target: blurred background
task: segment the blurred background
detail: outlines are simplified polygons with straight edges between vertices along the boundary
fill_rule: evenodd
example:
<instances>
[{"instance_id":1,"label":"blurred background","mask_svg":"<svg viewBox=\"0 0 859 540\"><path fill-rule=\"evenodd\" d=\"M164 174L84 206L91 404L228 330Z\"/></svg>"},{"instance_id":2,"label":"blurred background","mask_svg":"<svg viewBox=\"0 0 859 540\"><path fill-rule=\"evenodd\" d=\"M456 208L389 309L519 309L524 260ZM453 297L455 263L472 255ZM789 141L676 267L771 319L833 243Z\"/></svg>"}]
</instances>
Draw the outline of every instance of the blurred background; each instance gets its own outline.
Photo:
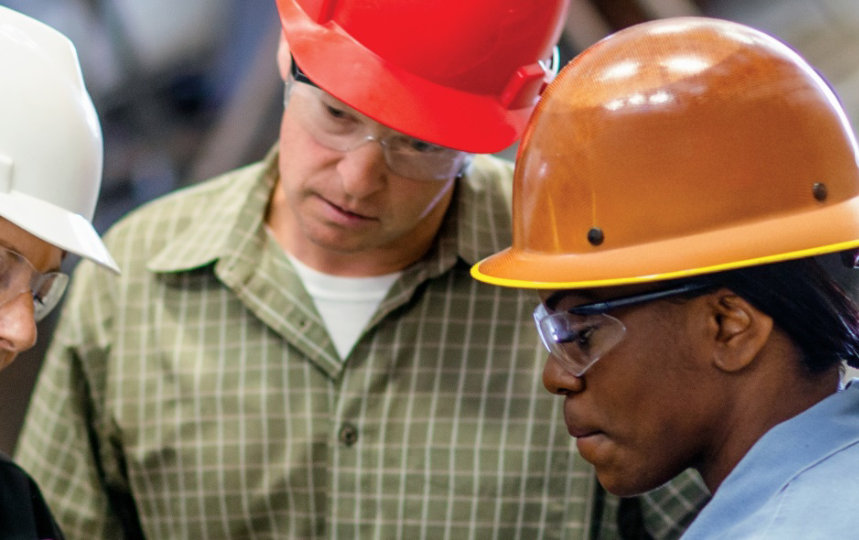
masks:
<instances>
[{"instance_id":1,"label":"blurred background","mask_svg":"<svg viewBox=\"0 0 859 540\"><path fill-rule=\"evenodd\" d=\"M282 88L274 60L280 28L273 0L0 0L0 4L33 16L63 31L76 44L87 85L101 119L105 140L104 182L95 221L100 232L128 211L157 196L261 158L276 139L282 106ZM611 32L646 20L682 15L705 15L739 21L776 35L797 49L832 83L841 96L854 128L859 124L859 10L854 0L573 0L561 44L562 62ZM53 315L40 323L40 343L0 374L0 451L12 453L33 384L56 319ZM72 258L66 262L69 271L78 260ZM514 148L503 153L512 157Z\"/></svg>"}]
</instances>

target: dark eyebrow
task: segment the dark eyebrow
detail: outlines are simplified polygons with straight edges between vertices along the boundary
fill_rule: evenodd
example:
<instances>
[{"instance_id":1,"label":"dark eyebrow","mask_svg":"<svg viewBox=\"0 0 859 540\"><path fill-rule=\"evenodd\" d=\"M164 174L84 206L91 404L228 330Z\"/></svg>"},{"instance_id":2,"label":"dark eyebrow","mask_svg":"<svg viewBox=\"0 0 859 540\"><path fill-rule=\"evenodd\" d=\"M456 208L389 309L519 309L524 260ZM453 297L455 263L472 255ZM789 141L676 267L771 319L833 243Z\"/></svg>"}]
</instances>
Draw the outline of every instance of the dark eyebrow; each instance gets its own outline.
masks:
<instances>
[{"instance_id":1,"label":"dark eyebrow","mask_svg":"<svg viewBox=\"0 0 859 540\"><path fill-rule=\"evenodd\" d=\"M569 289L557 290L542 302L549 310L556 310L557 304L564 298L574 293L578 295L587 303L589 299L593 299L593 296L586 291L573 290Z\"/></svg>"},{"instance_id":2,"label":"dark eyebrow","mask_svg":"<svg viewBox=\"0 0 859 540\"><path fill-rule=\"evenodd\" d=\"M544 300L543 303L547 308L551 310L555 310L558 303L568 291L562 290L559 291L557 291Z\"/></svg>"}]
</instances>

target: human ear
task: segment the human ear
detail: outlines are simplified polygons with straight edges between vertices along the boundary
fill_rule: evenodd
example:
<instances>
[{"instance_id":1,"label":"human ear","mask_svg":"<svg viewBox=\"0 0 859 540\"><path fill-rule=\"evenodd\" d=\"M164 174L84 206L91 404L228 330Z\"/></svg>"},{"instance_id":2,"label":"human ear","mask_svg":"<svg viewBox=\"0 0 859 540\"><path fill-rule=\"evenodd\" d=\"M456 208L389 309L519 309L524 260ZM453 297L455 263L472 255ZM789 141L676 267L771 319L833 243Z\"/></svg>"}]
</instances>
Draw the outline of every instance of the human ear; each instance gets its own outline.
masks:
<instances>
[{"instance_id":1,"label":"human ear","mask_svg":"<svg viewBox=\"0 0 859 540\"><path fill-rule=\"evenodd\" d=\"M280 37L277 54L277 62L280 75L282 80L286 81L287 78L290 72L291 65L291 61L290 49L283 32L281 32Z\"/></svg>"},{"instance_id":2,"label":"human ear","mask_svg":"<svg viewBox=\"0 0 859 540\"><path fill-rule=\"evenodd\" d=\"M710 304L714 329L713 363L719 369L726 372L738 372L748 367L758 355L769 339L773 329L773 319L759 310L743 298L729 291L719 291L712 296Z\"/></svg>"}]
</instances>

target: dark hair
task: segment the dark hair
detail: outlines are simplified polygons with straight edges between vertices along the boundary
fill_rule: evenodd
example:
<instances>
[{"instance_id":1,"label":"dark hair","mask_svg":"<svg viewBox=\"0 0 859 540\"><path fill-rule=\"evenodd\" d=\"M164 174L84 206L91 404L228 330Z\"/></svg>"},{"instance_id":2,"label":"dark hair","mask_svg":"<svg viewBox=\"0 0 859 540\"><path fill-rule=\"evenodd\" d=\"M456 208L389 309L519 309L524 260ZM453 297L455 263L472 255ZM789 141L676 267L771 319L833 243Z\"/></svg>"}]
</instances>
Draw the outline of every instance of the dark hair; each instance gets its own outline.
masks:
<instances>
[{"instance_id":1,"label":"dark hair","mask_svg":"<svg viewBox=\"0 0 859 540\"><path fill-rule=\"evenodd\" d=\"M834 278L813 257L728 271L711 276L715 283L729 288L772 318L777 326L787 333L803 352L803 364L812 373L820 373L843 361L854 367L859 367L859 309Z\"/></svg>"}]
</instances>

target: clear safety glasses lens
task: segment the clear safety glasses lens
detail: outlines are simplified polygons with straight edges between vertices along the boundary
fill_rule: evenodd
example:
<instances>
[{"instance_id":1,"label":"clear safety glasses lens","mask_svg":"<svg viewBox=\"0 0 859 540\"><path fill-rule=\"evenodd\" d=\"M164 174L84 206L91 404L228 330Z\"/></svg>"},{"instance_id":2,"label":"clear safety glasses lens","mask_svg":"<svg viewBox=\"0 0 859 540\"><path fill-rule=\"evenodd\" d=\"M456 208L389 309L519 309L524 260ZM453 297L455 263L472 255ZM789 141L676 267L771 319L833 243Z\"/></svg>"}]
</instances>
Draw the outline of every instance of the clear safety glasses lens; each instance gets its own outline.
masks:
<instances>
[{"instance_id":1,"label":"clear safety glasses lens","mask_svg":"<svg viewBox=\"0 0 859 540\"><path fill-rule=\"evenodd\" d=\"M621 321L607 314L578 315L564 311L549 313L544 305L540 304L535 310L533 316L539 334L544 345L550 354L557 358L566 370L577 377L582 375L605 354L623 339L626 329Z\"/></svg>"},{"instance_id":2,"label":"clear safety glasses lens","mask_svg":"<svg viewBox=\"0 0 859 540\"><path fill-rule=\"evenodd\" d=\"M394 174L417 180L446 180L464 174L471 162L472 154L433 144L400 134L384 127L332 97L324 91L310 84L297 82L290 76L286 82L284 103L286 107L294 93L299 93L302 99L300 107L294 107L290 112L321 146L340 152L350 152L370 142L376 142L381 145L386 164ZM373 134L372 131L388 133L385 135Z\"/></svg>"},{"instance_id":3,"label":"clear safety glasses lens","mask_svg":"<svg viewBox=\"0 0 859 540\"><path fill-rule=\"evenodd\" d=\"M25 293L31 294L34 305L34 317L36 321L40 321L57 305L65 290L69 279L66 274L59 272L42 273L36 270L24 256L7 248L0 246L0 306L4 305Z\"/></svg>"}]
</instances>

